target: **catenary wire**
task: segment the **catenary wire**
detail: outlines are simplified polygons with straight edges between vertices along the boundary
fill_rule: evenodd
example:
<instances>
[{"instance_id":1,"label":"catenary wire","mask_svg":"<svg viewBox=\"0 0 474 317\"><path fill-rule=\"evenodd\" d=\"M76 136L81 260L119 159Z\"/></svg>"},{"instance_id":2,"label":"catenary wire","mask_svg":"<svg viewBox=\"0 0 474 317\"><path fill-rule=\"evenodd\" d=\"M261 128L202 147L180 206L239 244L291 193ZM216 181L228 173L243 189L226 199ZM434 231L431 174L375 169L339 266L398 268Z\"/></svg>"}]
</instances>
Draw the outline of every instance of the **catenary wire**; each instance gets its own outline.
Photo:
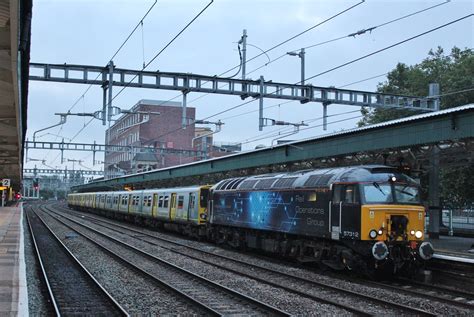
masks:
<instances>
[{"instance_id":1,"label":"catenary wire","mask_svg":"<svg viewBox=\"0 0 474 317\"><path fill-rule=\"evenodd\" d=\"M136 25L119 47L108 61L109 62L113 60L125 45L138 28L142 25L144 20L152 10L157 3L158 0L155 0L154 2ZM90 84L86 89L84 92L68 110L69 111L71 111L79 101L90 89L93 85L94 84ZM103 74L99 73L95 79L96 80Z\"/></svg>"},{"instance_id":2,"label":"catenary wire","mask_svg":"<svg viewBox=\"0 0 474 317\"><path fill-rule=\"evenodd\" d=\"M314 75L304 79L306 81L315 78L328 73L346 66L366 58L377 54L394 47L405 43L440 29L461 21L468 18L473 16L474 14L470 14L462 17L429 30L406 39L385 47L376 51L370 53L353 60L347 62L327 70Z\"/></svg>"},{"instance_id":3,"label":"catenary wire","mask_svg":"<svg viewBox=\"0 0 474 317\"><path fill-rule=\"evenodd\" d=\"M289 132L290 128L287 127L276 130L269 132L271 133L266 133L245 139L246 142L242 142L240 143L245 144L263 139L267 139L271 137L278 136L277 132L280 133ZM436 98L447 96L464 93L465 92L474 91L474 87L468 87L463 89L454 91L447 92L442 94L431 96L429 97ZM360 108L356 110L350 111L332 115L328 115L327 118L342 115L351 113L360 112ZM308 123L321 120L324 118L322 117L316 117L318 118L309 119L302 122ZM305 128L301 128L300 131L304 131L313 128L323 126L321 125L314 126ZM363 116L358 116L352 118L346 119L348 120L357 118ZM262 136L267 136L263 138L259 138ZM337 123L338 121L331 123ZM329 122L326 124L330 124Z\"/></svg>"},{"instance_id":4,"label":"catenary wire","mask_svg":"<svg viewBox=\"0 0 474 317\"><path fill-rule=\"evenodd\" d=\"M245 61L245 64L281 46L302 35L327 22L348 11L352 9L365 2L365 0L363 0L358 3L326 19L295 35L279 43L268 49L263 51L259 54ZM240 64L233 67L223 72L218 75L219 77L224 75L231 71L235 70L235 69L240 67L244 64L241 62ZM181 94L159 104L161 105L181 97ZM203 97L208 94L206 94L193 99L188 102L189 104Z\"/></svg>"},{"instance_id":5,"label":"catenary wire","mask_svg":"<svg viewBox=\"0 0 474 317\"><path fill-rule=\"evenodd\" d=\"M388 21L375 26L370 27L342 36L314 44L302 48L307 49L312 48L337 41L348 38L353 37L355 38L358 35L366 34L367 32L371 32L378 28L379 29L385 26L399 21L404 19L427 11L450 2L450 0L422 9ZM281 55L254 69L248 72L247 71L247 75L251 74L269 65L270 64L279 60L288 55L285 53ZM207 93L189 101L188 104L190 104L210 94ZM296 50L292 50L294 51L289 52L296 52Z\"/></svg>"},{"instance_id":6,"label":"catenary wire","mask_svg":"<svg viewBox=\"0 0 474 317\"><path fill-rule=\"evenodd\" d=\"M201 16L214 1L215 0L211 0L199 13L180 30L162 49L156 54L154 56L149 62L145 64L141 71L145 70L148 66L156 60L174 41L200 16ZM123 88L119 90L117 94L108 102L110 102L114 100L138 77L138 73L132 77L132 78Z\"/></svg>"},{"instance_id":7,"label":"catenary wire","mask_svg":"<svg viewBox=\"0 0 474 317\"><path fill-rule=\"evenodd\" d=\"M402 44L422 36L460 21L470 17L474 14L470 14L463 17L424 32L412 37L396 43L361 57L351 61L335 67L330 69L326 71L312 76L305 79L306 80L314 78L335 70L348 65L355 62L368 57L379 53L386 50ZM256 100L252 100L233 107L228 110L228 111L232 110L249 103ZM223 110L217 114L206 118L210 118L219 114L223 113Z\"/></svg>"},{"instance_id":8,"label":"catenary wire","mask_svg":"<svg viewBox=\"0 0 474 317\"><path fill-rule=\"evenodd\" d=\"M158 0L155 0L153 4L152 4L144 15L134 28L129 34L109 60L109 62L114 59L128 41L138 28L142 23L143 25L143 21L148 15L152 10L157 3ZM69 108L66 112L69 112L74 109L74 107L78 104L81 99L83 99L90 89L92 88L93 84L90 84L85 90ZM60 135L62 131L64 124L62 124L59 129L57 134ZM99 78L101 74L100 73L96 76L95 81ZM49 155L49 150L44 157L45 160L48 155ZM56 141L58 137L56 137L54 141Z\"/></svg>"},{"instance_id":9,"label":"catenary wire","mask_svg":"<svg viewBox=\"0 0 474 317\"><path fill-rule=\"evenodd\" d=\"M450 0L422 9L388 21L371 27L365 28L356 32L351 33L346 35L314 44L302 48L309 49L326 44L345 39L353 37L354 38L359 35L366 34L367 32L372 33L372 31L376 30L388 25L416 15L427 11L446 4L450 2ZM276 61L281 59L287 55L287 52L277 57L257 68L247 73L250 74L254 72L263 68ZM295 52L298 50L293 50L289 52Z\"/></svg>"},{"instance_id":10,"label":"catenary wire","mask_svg":"<svg viewBox=\"0 0 474 317\"><path fill-rule=\"evenodd\" d=\"M180 32L179 32L151 59L142 69L142 71L144 70L161 55L161 53L169 47L187 28L215 1L211 0L191 21L186 24L184 28L182 28ZM136 75L109 101L111 102L112 101L122 93L135 79L138 75ZM95 118L90 118L92 119L71 138L73 141L94 119ZM135 30L139 27L140 23L139 23L134 30ZM56 156L56 158L53 162L58 158Z\"/></svg>"},{"instance_id":11,"label":"catenary wire","mask_svg":"<svg viewBox=\"0 0 474 317\"><path fill-rule=\"evenodd\" d=\"M474 14L470 14L465 16L449 22L434 28L393 44L365 55L322 72L304 79L306 81L328 73L348 65L377 54L420 37L453 24L461 21L470 17L474 15ZM212 115L206 117L201 120L206 120L227 112L241 107L245 105L249 104L258 100L259 99L252 99L236 105ZM181 128L174 130L170 131L155 138L155 140L180 130ZM282 89L278 89L271 93L272 94L278 93ZM301 81L294 83L297 84L301 83ZM194 123L192 123L185 125L188 126Z\"/></svg>"},{"instance_id":12,"label":"catenary wire","mask_svg":"<svg viewBox=\"0 0 474 317\"><path fill-rule=\"evenodd\" d=\"M306 81L322 75L333 71L348 65L366 58L382 52L389 49L394 47L405 43L427 34L461 21L474 15L474 14L470 14L465 16L426 31L406 39L385 47L376 51L370 53L363 56L337 66L322 72L304 79ZM229 110L234 110L251 102L247 101L231 107ZM220 112L207 117L204 119L209 119L227 111L220 111ZM278 89L270 94L275 94L281 91L281 89ZM294 84L300 84L301 82L300 80ZM254 99L251 101L255 101L259 99Z\"/></svg>"}]
</instances>

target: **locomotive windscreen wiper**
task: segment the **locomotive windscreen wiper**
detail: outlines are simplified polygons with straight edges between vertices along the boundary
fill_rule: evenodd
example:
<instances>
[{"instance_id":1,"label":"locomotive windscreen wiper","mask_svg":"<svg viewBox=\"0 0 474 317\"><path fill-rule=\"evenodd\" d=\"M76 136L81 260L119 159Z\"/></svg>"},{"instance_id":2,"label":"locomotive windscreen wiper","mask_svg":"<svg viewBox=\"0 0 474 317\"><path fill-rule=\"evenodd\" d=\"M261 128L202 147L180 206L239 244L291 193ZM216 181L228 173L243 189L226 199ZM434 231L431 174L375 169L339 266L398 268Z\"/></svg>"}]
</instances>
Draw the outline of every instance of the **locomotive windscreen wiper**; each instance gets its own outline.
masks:
<instances>
[{"instance_id":1,"label":"locomotive windscreen wiper","mask_svg":"<svg viewBox=\"0 0 474 317\"><path fill-rule=\"evenodd\" d=\"M401 189L394 188L397 190L397 191L410 196L412 197L416 196L415 195L411 193L404 190L404 189L408 187L409 186L406 186Z\"/></svg>"},{"instance_id":2,"label":"locomotive windscreen wiper","mask_svg":"<svg viewBox=\"0 0 474 317\"><path fill-rule=\"evenodd\" d=\"M382 194L386 196L386 193L382 190L380 186L377 182L373 182L373 186L379 190Z\"/></svg>"}]
</instances>

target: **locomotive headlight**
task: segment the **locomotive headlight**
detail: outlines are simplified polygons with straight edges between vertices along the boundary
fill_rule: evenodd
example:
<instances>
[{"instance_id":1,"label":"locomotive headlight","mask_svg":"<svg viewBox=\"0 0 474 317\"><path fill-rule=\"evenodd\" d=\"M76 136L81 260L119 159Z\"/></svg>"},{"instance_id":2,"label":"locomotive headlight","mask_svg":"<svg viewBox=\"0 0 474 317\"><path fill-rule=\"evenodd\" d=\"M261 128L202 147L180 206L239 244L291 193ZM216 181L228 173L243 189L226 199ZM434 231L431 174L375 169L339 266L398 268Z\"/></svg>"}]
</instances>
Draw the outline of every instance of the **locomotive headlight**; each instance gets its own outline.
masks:
<instances>
[{"instance_id":1,"label":"locomotive headlight","mask_svg":"<svg viewBox=\"0 0 474 317\"><path fill-rule=\"evenodd\" d=\"M423 235L423 233L422 232L418 230L418 231L415 232L415 236L417 239L421 239Z\"/></svg>"},{"instance_id":2,"label":"locomotive headlight","mask_svg":"<svg viewBox=\"0 0 474 317\"><path fill-rule=\"evenodd\" d=\"M369 232L369 236L371 239L375 239L377 236L377 231L373 229Z\"/></svg>"},{"instance_id":3,"label":"locomotive headlight","mask_svg":"<svg viewBox=\"0 0 474 317\"><path fill-rule=\"evenodd\" d=\"M411 230L410 233L412 236L415 235L415 231L413 230Z\"/></svg>"},{"instance_id":4,"label":"locomotive headlight","mask_svg":"<svg viewBox=\"0 0 474 317\"><path fill-rule=\"evenodd\" d=\"M383 234L383 230L381 229L378 230L378 235L382 235Z\"/></svg>"}]
</instances>

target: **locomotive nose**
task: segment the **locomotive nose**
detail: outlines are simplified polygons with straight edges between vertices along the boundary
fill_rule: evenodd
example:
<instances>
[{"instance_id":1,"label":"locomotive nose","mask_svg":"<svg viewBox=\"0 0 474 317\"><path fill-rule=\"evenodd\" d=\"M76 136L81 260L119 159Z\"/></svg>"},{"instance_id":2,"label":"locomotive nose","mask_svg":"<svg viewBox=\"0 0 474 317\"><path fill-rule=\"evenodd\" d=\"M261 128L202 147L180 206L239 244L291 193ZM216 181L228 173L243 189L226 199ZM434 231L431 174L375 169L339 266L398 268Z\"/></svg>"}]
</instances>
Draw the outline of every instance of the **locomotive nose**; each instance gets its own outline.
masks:
<instances>
[{"instance_id":1,"label":"locomotive nose","mask_svg":"<svg viewBox=\"0 0 474 317\"><path fill-rule=\"evenodd\" d=\"M407 229L408 222L408 218L406 216L400 215L392 215L390 219L391 219L391 225L392 233L396 236L401 236L406 233Z\"/></svg>"}]
</instances>

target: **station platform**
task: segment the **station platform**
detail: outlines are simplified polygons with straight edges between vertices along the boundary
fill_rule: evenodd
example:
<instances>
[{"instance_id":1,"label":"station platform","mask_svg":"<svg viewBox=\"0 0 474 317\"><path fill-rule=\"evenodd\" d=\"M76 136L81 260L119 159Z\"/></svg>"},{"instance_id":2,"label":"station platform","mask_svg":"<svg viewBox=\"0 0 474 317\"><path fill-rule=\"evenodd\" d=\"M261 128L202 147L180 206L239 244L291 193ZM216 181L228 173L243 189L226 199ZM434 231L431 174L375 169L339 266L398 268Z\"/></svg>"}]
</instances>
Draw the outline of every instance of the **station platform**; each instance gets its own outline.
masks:
<instances>
[{"instance_id":1,"label":"station platform","mask_svg":"<svg viewBox=\"0 0 474 317\"><path fill-rule=\"evenodd\" d=\"M463 258L468 259L474 264L474 238L461 237L440 235L439 239L426 239L432 243L435 250L435 257L441 258L446 257Z\"/></svg>"},{"instance_id":2,"label":"station platform","mask_svg":"<svg viewBox=\"0 0 474 317\"><path fill-rule=\"evenodd\" d=\"M25 270L24 249L22 218L22 207L21 203L17 206L13 207L0 207L0 316L28 316L27 288Z\"/></svg>"}]
</instances>

